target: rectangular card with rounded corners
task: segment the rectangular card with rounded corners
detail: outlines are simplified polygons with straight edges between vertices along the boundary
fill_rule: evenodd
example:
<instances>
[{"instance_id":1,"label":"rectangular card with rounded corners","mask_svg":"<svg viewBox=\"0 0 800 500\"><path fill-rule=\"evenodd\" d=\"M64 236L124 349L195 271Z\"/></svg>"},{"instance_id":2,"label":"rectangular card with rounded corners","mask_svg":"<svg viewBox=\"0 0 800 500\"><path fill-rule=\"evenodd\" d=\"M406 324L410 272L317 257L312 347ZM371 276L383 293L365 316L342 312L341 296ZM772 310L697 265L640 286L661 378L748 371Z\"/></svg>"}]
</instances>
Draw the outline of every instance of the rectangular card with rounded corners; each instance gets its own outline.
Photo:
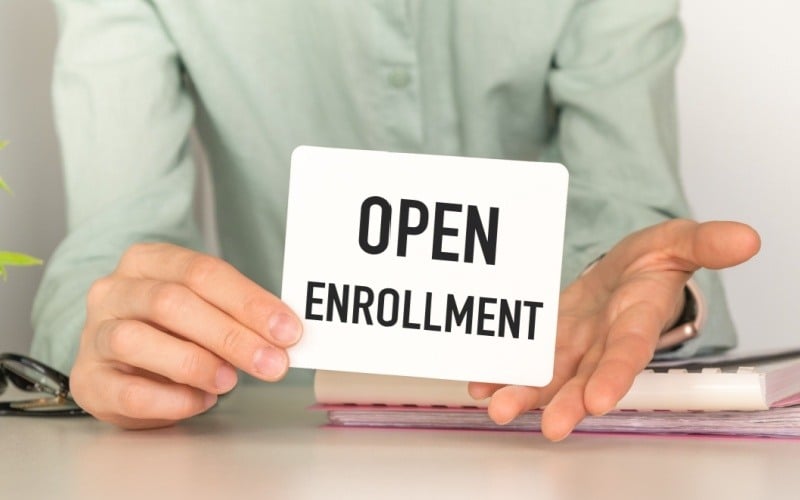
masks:
<instances>
[{"instance_id":1,"label":"rectangular card with rounded corners","mask_svg":"<svg viewBox=\"0 0 800 500\"><path fill-rule=\"evenodd\" d=\"M303 320L304 336L289 352L292 367L540 386L552 380L568 181L567 170L561 164L325 148L302 146L292 152L282 298Z\"/></svg>"}]
</instances>

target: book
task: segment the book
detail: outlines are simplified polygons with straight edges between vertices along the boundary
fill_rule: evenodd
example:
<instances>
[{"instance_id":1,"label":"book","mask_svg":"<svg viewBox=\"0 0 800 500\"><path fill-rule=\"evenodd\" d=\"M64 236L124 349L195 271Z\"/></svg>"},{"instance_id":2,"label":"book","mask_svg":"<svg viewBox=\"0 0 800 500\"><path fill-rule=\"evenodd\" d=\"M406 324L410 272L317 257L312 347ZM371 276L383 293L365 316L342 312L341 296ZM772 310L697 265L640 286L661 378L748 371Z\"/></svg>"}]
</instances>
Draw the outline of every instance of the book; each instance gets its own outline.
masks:
<instances>
[{"instance_id":1,"label":"book","mask_svg":"<svg viewBox=\"0 0 800 500\"><path fill-rule=\"evenodd\" d=\"M760 411L688 412L654 411L614 411L600 417L588 416L576 426L575 432L627 434L676 434L741 436L783 438L800 438L800 405ZM526 412L513 421L503 426L495 424L484 410L478 408L390 407L338 407L326 407L330 426L357 427L450 429L459 430L482 430L539 432L541 423L541 410Z\"/></svg>"},{"instance_id":2,"label":"book","mask_svg":"<svg viewBox=\"0 0 800 500\"><path fill-rule=\"evenodd\" d=\"M800 437L800 349L757 353L733 354L680 361L653 362L649 369L637 376L630 390L613 411L603 417L587 417L575 430L581 432L715 434L782 437ZM465 382L327 371L317 371L314 384L317 408L327 411L330 425L339 426L438 428L445 429L483 429L535 431L539 429L541 410L526 412L509 424L500 427L490 420L485 409L489 400L475 401L468 395Z\"/></svg>"}]
</instances>

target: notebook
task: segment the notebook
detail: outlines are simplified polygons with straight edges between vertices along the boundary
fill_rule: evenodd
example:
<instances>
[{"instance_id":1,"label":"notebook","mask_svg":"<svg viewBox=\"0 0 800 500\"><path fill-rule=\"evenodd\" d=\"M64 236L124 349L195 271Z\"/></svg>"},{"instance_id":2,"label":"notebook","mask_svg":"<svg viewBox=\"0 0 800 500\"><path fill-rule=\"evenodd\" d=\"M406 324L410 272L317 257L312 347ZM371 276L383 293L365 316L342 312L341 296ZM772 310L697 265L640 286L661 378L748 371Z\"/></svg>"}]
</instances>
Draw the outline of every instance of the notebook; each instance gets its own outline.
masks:
<instances>
[{"instance_id":1,"label":"notebook","mask_svg":"<svg viewBox=\"0 0 800 500\"><path fill-rule=\"evenodd\" d=\"M756 353L734 354L681 361L657 362L637 376L631 389L614 411L602 417L588 417L575 430L584 432L712 434L785 437L800 437L800 349ZM539 429L541 410L528 412L506 426L498 426L490 420L485 410L488 400L476 401L468 396L465 382L327 371L317 371L314 385L318 409L327 410L330 425L343 426L518 430L535 431Z\"/></svg>"}]
</instances>

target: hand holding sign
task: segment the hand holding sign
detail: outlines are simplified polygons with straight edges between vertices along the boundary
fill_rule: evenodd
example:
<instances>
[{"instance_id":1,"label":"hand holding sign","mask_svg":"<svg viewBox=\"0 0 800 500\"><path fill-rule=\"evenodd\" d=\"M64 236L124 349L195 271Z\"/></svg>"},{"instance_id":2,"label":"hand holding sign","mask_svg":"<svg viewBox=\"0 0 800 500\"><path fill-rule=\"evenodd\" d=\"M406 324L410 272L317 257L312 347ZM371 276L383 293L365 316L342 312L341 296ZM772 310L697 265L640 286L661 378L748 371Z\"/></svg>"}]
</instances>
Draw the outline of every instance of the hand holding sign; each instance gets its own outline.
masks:
<instances>
[{"instance_id":1,"label":"hand holding sign","mask_svg":"<svg viewBox=\"0 0 800 500\"><path fill-rule=\"evenodd\" d=\"M685 220L674 220L637 232L622 240L590 271L570 285L561 295L554 375L553 382L542 388L471 383L470 394L480 399L493 395L488 409L491 417L498 423L508 422L526 410L546 405L541 428L548 439L559 440L567 436L582 418L589 414L599 415L611 410L630 388L634 378L651 360L659 334L675 321L683 306L683 287L693 272L702 267L717 269L733 266L745 261L757 253L760 244L758 236L749 226L732 222L711 222L700 224Z\"/></svg>"},{"instance_id":2,"label":"hand holding sign","mask_svg":"<svg viewBox=\"0 0 800 500\"><path fill-rule=\"evenodd\" d=\"M70 389L79 405L98 418L126 428L148 428L164 426L207 410L216 402L217 396L232 389L237 381L236 367L266 381L274 381L284 377L288 364L285 348L297 341L301 334L301 325L294 313L275 297L220 259L170 244L153 243L133 245L125 254L114 272L94 283L87 299L87 316L76 361L71 374Z\"/></svg>"}]
</instances>

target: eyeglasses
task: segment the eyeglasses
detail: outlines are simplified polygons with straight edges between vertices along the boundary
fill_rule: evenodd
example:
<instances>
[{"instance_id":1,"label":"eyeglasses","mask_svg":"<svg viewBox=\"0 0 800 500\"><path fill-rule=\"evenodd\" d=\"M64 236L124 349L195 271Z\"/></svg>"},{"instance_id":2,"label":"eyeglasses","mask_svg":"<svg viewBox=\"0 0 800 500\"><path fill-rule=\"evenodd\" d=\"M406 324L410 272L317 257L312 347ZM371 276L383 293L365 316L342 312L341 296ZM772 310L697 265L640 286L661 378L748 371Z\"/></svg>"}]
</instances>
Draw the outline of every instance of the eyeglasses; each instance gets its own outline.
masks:
<instances>
[{"instance_id":1,"label":"eyeglasses","mask_svg":"<svg viewBox=\"0 0 800 500\"><path fill-rule=\"evenodd\" d=\"M0 402L0 416L77 416L88 415L72 399L69 390L69 378L60 372L42 363L23 355L8 353L1 353L0 358L0 395L4 394L9 382L21 391L43 393L49 396L25 400Z\"/></svg>"}]
</instances>

